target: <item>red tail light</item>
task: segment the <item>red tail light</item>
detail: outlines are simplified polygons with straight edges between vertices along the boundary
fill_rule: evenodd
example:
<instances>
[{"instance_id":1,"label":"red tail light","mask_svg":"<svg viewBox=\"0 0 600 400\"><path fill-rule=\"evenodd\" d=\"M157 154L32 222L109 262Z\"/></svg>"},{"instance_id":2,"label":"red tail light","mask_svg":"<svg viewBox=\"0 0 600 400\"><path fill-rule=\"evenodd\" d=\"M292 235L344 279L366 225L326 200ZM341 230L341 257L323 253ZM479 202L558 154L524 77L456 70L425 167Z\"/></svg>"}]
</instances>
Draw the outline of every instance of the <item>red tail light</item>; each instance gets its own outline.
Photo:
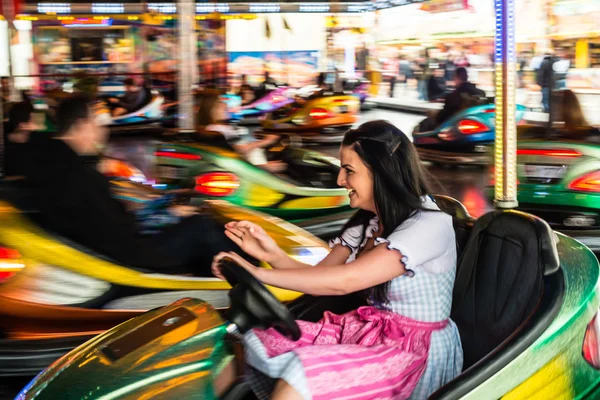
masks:
<instances>
[{"instance_id":1,"label":"red tail light","mask_svg":"<svg viewBox=\"0 0 600 400\"><path fill-rule=\"evenodd\" d=\"M316 120L324 119L328 117L329 116L329 112L325 109L321 108L312 108L309 113L310 117Z\"/></svg>"},{"instance_id":2,"label":"red tail light","mask_svg":"<svg viewBox=\"0 0 600 400\"><path fill-rule=\"evenodd\" d=\"M467 119L459 121L457 128L460 132L467 135L472 134L481 133L489 131L489 127L486 125L478 121Z\"/></svg>"},{"instance_id":3,"label":"red tail light","mask_svg":"<svg viewBox=\"0 0 600 400\"><path fill-rule=\"evenodd\" d=\"M188 153L172 151L157 151L153 154L157 157L161 157L178 159L187 160L201 160L202 158L200 155Z\"/></svg>"},{"instance_id":4,"label":"red tail light","mask_svg":"<svg viewBox=\"0 0 600 400\"><path fill-rule=\"evenodd\" d=\"M23 265L19 261L21 258L21 254L16 250L4 247L0 247L0 283L7 280L16 274L17 271L21 269Z\"/></svg>"},{"instance_id":5,"label":"red tail light","mask_svg":"<svg viewBox=\"0 0 600 400\"><path fill-rule=\"evenodd\" d=\"M600 171L594 171L576 179L571 182L568 186L569 189L580 191L589 192L600 192Z\"/></svg>"},{"instance_id":6,"label":"red tail light","mask_svg":"<svg viewBox=\"0 0 600 400\"><path fill-rule=\"evenodd\" d=\"M496 109L495 111L495 108L490 108L492 109L488 109L483 112L485 113L495 113Z\"/></svg>"},{"instance_id":7,"label":"red tail light","mask_svg":"<svg viewBox=\"0 0 600 400\"><path fill-rule=\"evenodd\" d=\"M545 156L556 157L579 157L583 155L579 152L574 150L568 149L517 149L517 155Z\"/></svg>"},{"instance_id":8,"label":"red tail light","mask_svg":"<svg viewBox=\"0 0 600 400\"><path fill-rule=\"evenodd\" d=\"M582 351L584 359L593 367L600 370L600 349L599 345L600 331L600 319L599 321L596 315L588 325L585 333L583 346Z\"/></svg>"},{"instance_id":9,"label":"red tail light","mask_svg":"<svg viewBox=\"0 0 600 400\"><path fill-rule=\"evenodd\" d=\"M224 172L215 172L211 173L207 173L195 178L195 189L198 193L209 196L215 196L222 197L231 195L239 188L239 179L235 174Z\"/></svg>"}]
</instances>

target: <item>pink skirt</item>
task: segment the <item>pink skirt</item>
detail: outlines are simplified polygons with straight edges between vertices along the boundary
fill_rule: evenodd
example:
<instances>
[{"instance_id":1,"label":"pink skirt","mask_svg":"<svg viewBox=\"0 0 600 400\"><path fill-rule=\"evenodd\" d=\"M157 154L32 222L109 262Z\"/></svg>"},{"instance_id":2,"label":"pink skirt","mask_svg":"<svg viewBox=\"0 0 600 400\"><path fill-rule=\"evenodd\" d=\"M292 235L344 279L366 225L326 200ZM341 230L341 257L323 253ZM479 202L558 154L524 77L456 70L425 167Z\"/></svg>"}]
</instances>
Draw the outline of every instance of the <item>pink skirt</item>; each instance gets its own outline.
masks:
<instances>
[{"instance_id":1,"label":"pink skirt","mask_svg":"<svg viewBox=\"0 0 600 400\"><path fill-rule=\"evenodd\" d=\"M425 369L427 360L432 332L445 328L449 321L431 323L417 321L389 311L380 310L374 307L362 307L357 310L341 315L326 312L322 320L316 323L298 321L303 336L296 342L289 340L273 329L264 331L254 330L270 358L292 351L302 364L312 398L317 400L344 399L405 399L410 397Z\"/></svg>"}]
</instances>

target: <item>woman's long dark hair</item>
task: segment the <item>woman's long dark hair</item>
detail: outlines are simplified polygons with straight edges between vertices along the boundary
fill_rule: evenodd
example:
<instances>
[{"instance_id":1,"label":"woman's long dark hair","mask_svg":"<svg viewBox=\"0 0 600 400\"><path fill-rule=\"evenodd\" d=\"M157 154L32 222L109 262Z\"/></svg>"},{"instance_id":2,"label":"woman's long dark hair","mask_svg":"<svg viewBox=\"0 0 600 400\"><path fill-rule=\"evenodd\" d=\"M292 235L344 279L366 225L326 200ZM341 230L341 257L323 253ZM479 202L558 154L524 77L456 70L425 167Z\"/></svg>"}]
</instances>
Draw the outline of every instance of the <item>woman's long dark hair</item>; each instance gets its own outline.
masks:
<instances>
[{"instance_id":1,"label":"woman's long dark hair","mask_svg":"<svg viewBox=\"0 0 600 400\"><path fill-rule=\"evenodd\" d=\"M427 183L428 174L422 165L414 145L403 132L387 121L378 120L365 123L353 130L347 131L341 145L351 147L359 156L372 173L374 184L373 190L375 205L383 228L382 237L387 237L400 225L419 210L427 210L422 207L422 197L430 192ZM362 243L369 220L375 216L372 212L364 210L358 210L348 222L343 230L355 226L363 226ZM390 281L370 289L368 294L375 302L383 304L388 303L387 293Z\"/></svg>"}]
</instances>

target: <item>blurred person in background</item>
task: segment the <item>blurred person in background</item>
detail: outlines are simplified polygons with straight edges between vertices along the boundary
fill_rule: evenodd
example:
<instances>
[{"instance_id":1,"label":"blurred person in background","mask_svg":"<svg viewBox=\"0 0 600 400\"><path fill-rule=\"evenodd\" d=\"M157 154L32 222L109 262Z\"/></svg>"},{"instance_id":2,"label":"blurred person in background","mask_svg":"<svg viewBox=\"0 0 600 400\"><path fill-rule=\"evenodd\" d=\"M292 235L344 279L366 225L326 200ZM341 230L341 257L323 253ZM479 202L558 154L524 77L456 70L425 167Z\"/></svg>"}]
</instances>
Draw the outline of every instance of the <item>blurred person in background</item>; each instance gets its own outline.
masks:
<instances>
[{"instance_id":1,"label":"blurred person in background","mask_svg":"<svg viewBox=\"0 0 600 400\"><path fill-rule=\"evenodd\" d=\"M11 106L10 101L10 87L9 78L3 75L0 79L0 94L2 103L3 117L5 122L8 118L8 114Z\"/></svg>"},{"instance_id":2,"label":"blurred person in background","mask_svg":"<svg viewBox=\"0 0 600 400\"><path fill-rule=\"evenodd\" d=\"M271 77L269 72L266 69L264 72L264 79L262 83L260 84L255 93L255 99L259 99L263 97L270 91L277 87L277 82Z\"/></svg>"},{"instance_id":3,"label":"blurred person in background","mask_svg":"<svg viewBox=\"0 0 600 400\"><path fill-rule=\"evenodd\" d=\"M247 74L243 74L241 77L241 82L238 94L242 99L242 107L251 103L255 100L255 95L254 90L247 80Z\"/></svg>"},{"instance_id":4,"label":"blurred person in background","mask_svg":"<svg viewBox=\"0 0 600 400\"><path fill-rule=\"evenodd\" d=\"M438 67L431 76L428 81L427 86L427 94L429 101L435 101L444 98L447 89L446 84L445 78L445 73L444 69Z\"/></svg>"},{"instance_id":5,"label":"blurred person in background","mask_svg":"<svg viewBox=\"0 0 600 400\"><path fill-rule=\"evenodd\" d=\"M23 149L25 145L29 140L30 134L33 130L37 129L37 125L33 122L33 106L29 101L25 101L14 104L9 111L8 121L4 123L4 146L5 168L5 176L20 176L22 171L21 162Z\"/></svg>"},{"instance_id":6,"label":"blurred person in background","mask_svg":"<svg viewBox=\"0 0 600 400\"><path fill-rule=\"evenodd\" d=\"M200 134L212 132L221 134L230 146L245 159L252 164L260 167L272 172L282 172L288 167L285 163L274 161L269 162L267 159L265 149L274 144L278 141L280 137L274 134L265 135L262 139L258 140L249 135L245 139L240 136L240 130L226 123L228 118L227 109L227 105L222 101L218 95L205 95L199 100L200 106L197 116L198 131Z\"/></svg>"},{"instance_id":7,"label":"blurred person in background","mask_svg":"<svg viewBox=\"0 0 600 400\"><path fill-rule=\"evenodd\" d=\"M114 108L112 111L112 116L118 116L126 114L135 111L135 110L140 102L141 89L135 82L132 78L127 78L122 82L124 83L125 91L124 95L119 98L110 98L109 101L113 104Z\"/></svg>"},{"instance_id":8,"label":"blurred person in background","mask_svg":"<svg viewBox=\"0 0 600 400\"><path fill-rule=\"evenodd\" d=\"M446 60L443 64L444 74L444 78L446 82L450 82L454 80L454 76L456 68L456 66L454 62L454 56L451 54L449 52Z\"/></svg>"},{"instance_id":9,"label":"blurred person in background","mask_svg":"<svg viewBox=\"0 0 600 400\"><path fill-rule=\"evenodd\" d=\"M600 130L592 126L586 119L579 101L576 95L573 91L567 89L562 91L562 101L556 105L562 107L562 114L565 129L569 132L570 137L586 140L587 139L593 139L596 143L600 138Z\"/></svg>"},{"instance_id":10,"label":"blurred person in background","mask_svg":"<svg viewBox=\"0 0 600 400\"><path fill-rule=\"evenodd\" d=\"M427 83L431 73L430 72L429 64L430 64L429 50L425 49L423 57L420 58L417 63L417 73L418 85L417 89L419 94L419 100L428 101L427 92Z\"/></svg>"},{"instance_id":11,"label":"blurred person in background","mask_svg":"<svg viewBox=\"0 0 600 400\"><path fill-rule=\"evenodd\" d=\"M479 89L472 83L468 79L468 74L466 68L462 67L458 67L455 72L455 90L445 96L444 107L436 117L437 124L440 125L464 107L465 100L471 97L485 97L485 92Z\"/></svg>"},{"instance_id":12,"label":"blurred person in background","mask_svg":"<svg viewBox=\"0 0 600 400\"><path fill-rule=\"evenodd\" d=\"M90 107L91 101L81 94L64 100L59 106L57 112L57 132L52 136L45 133L33 134L23 153L23 173L34 194L33 199L41 213L41 218L45 225L59 234L108 257L123 265L165 273L191 273L202 276L209 276L212 257L225 249L240 249L225 237L220 224L205 216L198 214L187 217L158 234L150 236L141 234L134 214L127 211L123 203L113 198L108 178L99 172L97 161L108 140L108 129L99 125Z\"/></svg>"},{"instance_id":13,"label":"blurred person in background","mask_svg":"<svg viewBox=\"0 0 600 400\"><path fill-rule=\"evenodd\" d=\"M6 103L10 101L10 86L9 79L7 76L4 76L0 77L0 94L2 98L2 101Z\"/></svg>"},{"instance_id":14,"label":"blurred person in background","mask_svg":"<svg viewBox=\"0 0 600 400\"><path fill-rule=\"evenodd\" d=\"M566 87L566 79L569 67L570 67L570 61L564 57L564 52L561 48L553 56L553 50L547 49L544 57L540 64L536 77L536 83L540 86L542 93L542 105L543 111L547 113L550 112L550 106L551 90L556 89L562 89Z\"/></svg>"},{"instance_id":15,"label":"blurred person in background","mask_svg":"<svg viewBox=\"0 0 600 400\"><path fill-rule=\"evenodd\" d=\"M456 67L460 67L467 68L471 66L467 56L466 56L465 52L461 52L454 62L456 66Z\"/></svg>"},{"instance_id":16,"label":"blurred person in background","mask_svg":"<svg viewBox=\"0 0 600 400\"><path fill-rule=\"evenodd\" d=\"M402 89L403 93L406 91L407 84L409 79L413 79L413 73L410 62L404 57L406 56L400 55L399 60L399 64L398 68L399 72L399 78L398 80Z\"/></svg>"}]
</instances>

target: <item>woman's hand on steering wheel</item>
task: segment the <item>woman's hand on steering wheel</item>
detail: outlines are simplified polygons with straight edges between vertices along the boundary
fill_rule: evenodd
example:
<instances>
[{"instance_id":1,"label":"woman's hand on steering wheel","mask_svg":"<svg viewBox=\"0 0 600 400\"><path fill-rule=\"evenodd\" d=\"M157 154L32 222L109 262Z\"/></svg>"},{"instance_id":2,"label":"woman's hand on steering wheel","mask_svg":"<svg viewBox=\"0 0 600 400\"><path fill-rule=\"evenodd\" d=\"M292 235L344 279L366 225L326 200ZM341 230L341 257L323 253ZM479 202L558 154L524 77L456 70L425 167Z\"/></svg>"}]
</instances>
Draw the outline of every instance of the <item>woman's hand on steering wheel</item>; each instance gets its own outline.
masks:
<instances>
[{"instance_id":1,"label":"woman's hand on steering wheel","mask_svg":"<svg viewBox=\"0 0 600 400\"><path fill-rule=\"evenodd\" d=\"M259 268L253 265L243 258L234 252L221 252L213 258L211 269L214 276L222 280L227 280L222 274L220 270L220 263L224 258L228 258L234 261L236 264L245 269L256 278L260 280L261 279L257 276Z\"/></svg>"},{"instance_id":2,"label":"woman's hand on steering wheel","mask_svg":"<svg viewBox=\"0 0 600 400\"><path fill-rule=\"evenodd\" d=\"M286 254L283 251L269 235L265 232L263 228L258 225L248 221L233 221L225 224L225 235L241 248L244 252L257 259L271 264L276 263L279 258Z\"/></svg>"}]
</instances>

